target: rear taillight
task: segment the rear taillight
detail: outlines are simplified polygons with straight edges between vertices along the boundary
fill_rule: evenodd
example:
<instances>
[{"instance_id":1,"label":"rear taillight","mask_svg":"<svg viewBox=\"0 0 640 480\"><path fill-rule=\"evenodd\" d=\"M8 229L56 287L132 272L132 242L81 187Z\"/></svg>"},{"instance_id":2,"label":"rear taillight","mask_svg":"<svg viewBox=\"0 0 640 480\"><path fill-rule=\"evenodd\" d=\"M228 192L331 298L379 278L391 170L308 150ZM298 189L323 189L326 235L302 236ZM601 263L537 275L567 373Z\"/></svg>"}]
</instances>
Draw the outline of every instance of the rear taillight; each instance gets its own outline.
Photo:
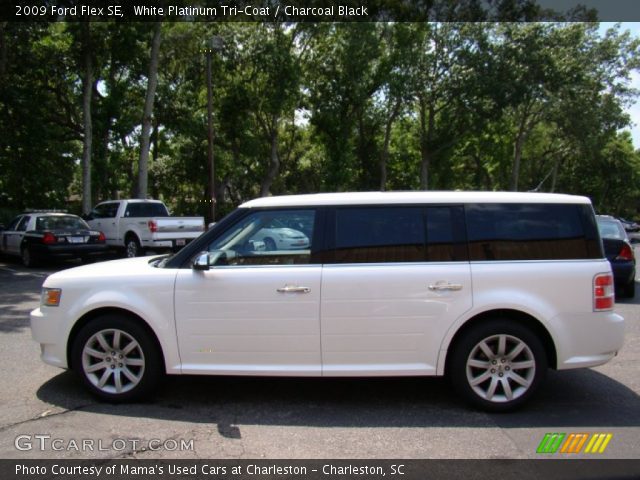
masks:
<instances>
[{"instance_id":1,"label":"rear taillight","mask_svg":"<svg viewBox=\"0 0 640 480\"><path fill-rule=\"evenodd\" d=\"M104 233L100 232L97 241L100 243L104 243L106 241L106 237L105 237Z\"/></svg>"},{"instance_id":2,"label":"rear taillight","mask_svg":"<svg viewBox=\"0 0 640 480\"><path fill-rule=\"evenodd\" d=\"M48 245L57 243L57 239L55 235L54 235L50 232L45 232L41 242Z\"/></svg>"},{"instance_id":3,"label":"rear taillight","mask_svg":"<svg viewBox=\"0 0 640 480\"><path fill-rule=\"evenodd\" d=\"M594 311L603 311L612 310L614 306L614 297L615 293L614 289L613 276L609 273L595 275L593 283Z\"/></svg>"},{"instance_id":4,"label":"rear taillight","mask_svg":"<svg viewBox=\"0 0 640 480\"><path fill-rule=\"evenodd\" d=\"M153 233L157 232L158 228L157 229L157 224L155 221L151 220L148 221L148 226L149 230Z\"/></svg>"},{"instance_id":5,"label":"rear taillight","mask_svg":"<svg viewBox=\"0 0 640 480\"><path fill-rule=\"evenodd\" d=\"M634 259L634 254L632 249L629 245L625 243L623 246L616 259L617 260L633 261Z\"/></svg>"}]
</instances>

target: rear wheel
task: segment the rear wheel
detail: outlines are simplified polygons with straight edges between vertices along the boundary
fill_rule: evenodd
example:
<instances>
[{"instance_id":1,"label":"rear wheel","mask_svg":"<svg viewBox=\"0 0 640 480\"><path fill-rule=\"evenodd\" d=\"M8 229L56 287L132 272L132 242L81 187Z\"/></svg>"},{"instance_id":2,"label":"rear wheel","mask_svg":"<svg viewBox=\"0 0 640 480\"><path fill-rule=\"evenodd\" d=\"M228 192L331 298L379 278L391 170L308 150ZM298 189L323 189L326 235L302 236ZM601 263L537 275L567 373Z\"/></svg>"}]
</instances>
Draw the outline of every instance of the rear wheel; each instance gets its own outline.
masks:
<instances>
[{"instance_id":1,"label":"rear wheel","mask_svg":"<svg viewBox=\"0 0 640 480\"><path fill-rule=\"evenodd\" d=\"M498 412L512 410L521 405L535 393L546 375L547 361L545 350L538 337L529 329L508 319L496 319L473 327L463 334L462 338L454 346L448 372L454 387L469 403L488 411Z\"/></svg>"},{"instance_id":2,"label":"rear wheel","mask_svg":"<svg viewBox=\"0 0 640 480\"><path fill-rule=\"evenodd\" d=\"M623 289L620 295L624 298L634 298L635 296L635 279L634 279L626 285Z\"/></svg>"},{"instance_id":3,"label":"rear wheel","mask_svg":"<svg viewBox=\"0 0 640 480\"><path fill-rule=\"evenodd\" d=\"M74 342L72 350L72 368L79 373L85 386L96 396L109 402L124 402L141 398L155 388L163 373L163 364L161 352L149 333L142 327L125 316L109 314L96 318L81 329Z\"/></svg>"},{"instance_id":4,"label":"rear wheel","mask_svg":"<svg viewBox=\"0 0 640 480\"><path fill-rule=\"evenodd\" d=\"M138 240L135 236L128 236L125 245L125 252L127 258L132 258L142 256L144 252L143 251Z\"/></svg>"}]
</instances>

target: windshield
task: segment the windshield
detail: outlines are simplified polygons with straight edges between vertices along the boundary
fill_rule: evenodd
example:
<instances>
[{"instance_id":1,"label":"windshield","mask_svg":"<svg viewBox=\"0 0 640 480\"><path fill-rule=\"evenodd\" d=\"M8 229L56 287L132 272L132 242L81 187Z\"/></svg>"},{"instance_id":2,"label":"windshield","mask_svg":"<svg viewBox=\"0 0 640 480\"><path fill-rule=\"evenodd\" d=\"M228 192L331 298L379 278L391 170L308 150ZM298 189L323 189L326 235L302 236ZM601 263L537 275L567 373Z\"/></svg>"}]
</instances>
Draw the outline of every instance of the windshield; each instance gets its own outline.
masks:
<instances>
[{"instance_id":1,"label":"windshield","mask_svg":"<svg viewBox=\"0 0 640 480\"><path fill-rule=\"evenodd\" d=\"M62 215L58 216L41 216L36 219L36 231L57 230L79 230L77 229L90 230L89 226L79 217L71 215Z\"/></svg>"}]
</instances>

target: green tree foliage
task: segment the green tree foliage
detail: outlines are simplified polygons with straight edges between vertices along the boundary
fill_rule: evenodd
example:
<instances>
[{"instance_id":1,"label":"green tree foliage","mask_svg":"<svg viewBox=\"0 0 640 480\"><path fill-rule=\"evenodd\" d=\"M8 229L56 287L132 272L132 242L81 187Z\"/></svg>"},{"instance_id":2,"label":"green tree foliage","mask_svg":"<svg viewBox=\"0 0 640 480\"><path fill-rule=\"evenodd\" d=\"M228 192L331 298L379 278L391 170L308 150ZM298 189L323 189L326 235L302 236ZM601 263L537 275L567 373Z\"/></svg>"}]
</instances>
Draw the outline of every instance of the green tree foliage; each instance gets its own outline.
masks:
<instances>
[{"instance_id":1,"label":"green tree foliage","mask_svg":"<svg viewBox=\"0 0 640 480\"><path fill-rule=\"evenodd\" d=\"M319 24L164 23L157 61L157 84L152 115L144 115L152 58L153 23L38 24L9 22L0 24L0 206L12 211L28 208L70 208L79 212L82 199L88 203L135 194L141 146L148 142L148 195L165 200L177 213L207 213L207 99L204 49L212 35L224 39L224 50L212 54L217 216L221 216L243 201L259 195L353 190L436 189L525 190L565 192L590 196L599 212L635 215L638 207L640 157L625 129L630 121L623 111L638 95L629 86L630 75L640 67L639 42L617 27L600 36L597 23L379 23ZM91 170L91 194L82 175L83 145ZM88 142L84 111L90 106L91 134Z\"/></svg>"}]
</instances>

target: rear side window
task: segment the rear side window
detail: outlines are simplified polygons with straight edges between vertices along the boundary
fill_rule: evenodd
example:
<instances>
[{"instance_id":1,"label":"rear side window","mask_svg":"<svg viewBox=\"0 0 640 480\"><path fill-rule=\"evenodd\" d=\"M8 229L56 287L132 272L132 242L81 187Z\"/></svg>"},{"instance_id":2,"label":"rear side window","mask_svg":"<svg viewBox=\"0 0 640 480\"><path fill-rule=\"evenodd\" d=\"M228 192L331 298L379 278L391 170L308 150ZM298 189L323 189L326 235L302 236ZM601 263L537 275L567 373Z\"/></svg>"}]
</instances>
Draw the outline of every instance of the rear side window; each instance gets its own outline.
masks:
<instances>
[{"instance_id":1,"label":"rear side window","mask_svg":"<svg viewBox=\"0 0 640 480\"><path fill-rule=\"evenodd\" d=\"M127 217L137 218L148 217L167 217L168 213L165 206L161 203L128 203L124 216Z\"/></svg>"},{"instance_id":2,"label":"rear side window","mask_svg":"<svg viewBox=\"0 0 640 480\"><path fill-rule=\"evenodd\" d=\"M470 259L478 261L491 260L553 260L603 258L593 214L589 205L578 204L479 204L466 206L467 227Z\"/></svg>"}]
</instances>

